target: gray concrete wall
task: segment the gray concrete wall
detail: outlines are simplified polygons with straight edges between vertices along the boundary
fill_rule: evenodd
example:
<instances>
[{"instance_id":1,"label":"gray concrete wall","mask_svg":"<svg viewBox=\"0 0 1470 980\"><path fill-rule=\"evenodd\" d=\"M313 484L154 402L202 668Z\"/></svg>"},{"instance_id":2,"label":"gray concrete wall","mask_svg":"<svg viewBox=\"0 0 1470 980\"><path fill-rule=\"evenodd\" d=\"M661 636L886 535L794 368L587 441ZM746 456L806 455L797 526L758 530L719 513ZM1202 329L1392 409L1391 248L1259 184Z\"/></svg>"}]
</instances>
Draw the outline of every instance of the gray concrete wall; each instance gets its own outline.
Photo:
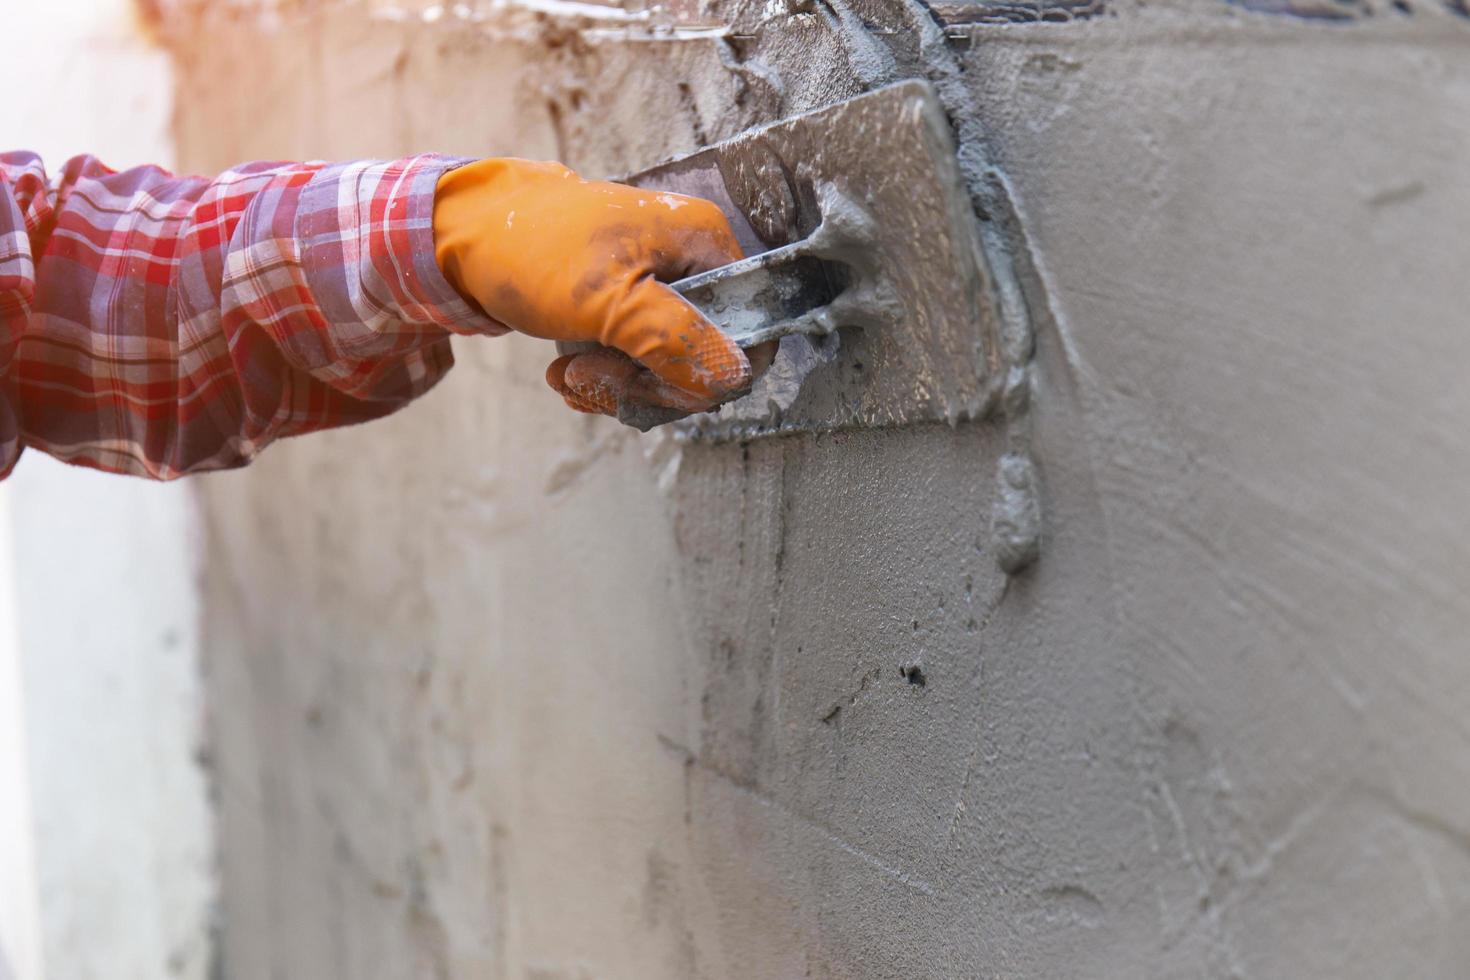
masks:
<instances>
[{"instance_id":1,"label":"gray concrete wall","mask_svg":"<svg viewBox=\"0 0 1470 980\"><path fill-rule=\"evenodd\" d=\"M695 445L570 415L541 385L545 346L516 338L459 345L460 367L440 389L395 419L272 448L249 471L206 477L206 624L223 854L224 970L231 977L787 978L1464 976L1470 959L1470 665L1467 263L1470 258L1470 25L1455 4L1043 4L749 3L631 15L567 5L404 8L330 3L179 13L180 153L193 170L258 156L390 155L418 149L560 157L592 174L628 171L744 127L911 74L940 83L978 196L990 167L1008 175L1030 252L1017 255L1037 339L1030 418ZM997 459L1023 440L1041 472L1045 523L1040 562L1010 580L997 570L987 535ZM1007 22L1042 7L1047 21Z\"/></svg>"}]
</instances>

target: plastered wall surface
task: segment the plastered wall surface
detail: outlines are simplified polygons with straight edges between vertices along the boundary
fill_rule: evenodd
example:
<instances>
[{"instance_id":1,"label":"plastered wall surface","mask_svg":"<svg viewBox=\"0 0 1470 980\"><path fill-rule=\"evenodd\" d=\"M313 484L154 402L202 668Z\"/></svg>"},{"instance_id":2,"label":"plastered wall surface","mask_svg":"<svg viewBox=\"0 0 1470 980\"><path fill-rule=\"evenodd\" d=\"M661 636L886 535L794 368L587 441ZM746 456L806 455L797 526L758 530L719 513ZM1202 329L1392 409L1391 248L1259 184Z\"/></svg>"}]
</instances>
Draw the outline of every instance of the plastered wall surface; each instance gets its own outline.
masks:
<instances>
[{"instance_id":1,"label":"plastered wall surface","mask_svg":"<svg viewBox=\"0 0 1470 980\"><path fill-rule=\"evenodd\" d=\"M913 5L736 4L645 13L557 4L414 8L332 3L177 10L181 162L204 171L249 157L391 155L415 150L559 157L591 174L626 172L761 122L914 74L939 84L977 200L994 223L1000 171L1025 234L1004 234L1036 340L1026 415L719 443L685 443L567 414L539 380L550 351L520 338L458 345L459 368L436 392L387 422L271 448L249 471L203 478L208 544L205 622L222 855L223 966L226 976L522 978L1463 977L1470 962L1470 659L1466 298L1470 188L1470 25L1455 5L1094 3ZM999 458L1020 447L1036 462L1045 514L1039 561L1012 578L999 571L989 532Z\"/></svg>"}]
</instances>

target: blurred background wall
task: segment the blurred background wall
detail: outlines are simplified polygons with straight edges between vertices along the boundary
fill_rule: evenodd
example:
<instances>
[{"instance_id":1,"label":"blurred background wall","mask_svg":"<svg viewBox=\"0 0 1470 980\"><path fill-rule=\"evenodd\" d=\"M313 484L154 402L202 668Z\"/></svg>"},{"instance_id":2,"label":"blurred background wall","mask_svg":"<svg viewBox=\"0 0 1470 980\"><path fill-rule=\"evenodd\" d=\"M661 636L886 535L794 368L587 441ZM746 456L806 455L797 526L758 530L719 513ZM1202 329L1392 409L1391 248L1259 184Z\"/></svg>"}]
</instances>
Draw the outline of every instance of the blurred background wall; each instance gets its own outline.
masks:
<instances>
[{"instance_id":1,"label":"blurred background wall","mask_svg":"<svg viewBox=\"0 0 1470 980\"><path fill-rule=\"evenodd\" d=\"M204 775L199 763L204 718L199 679L199 606L192 492L186 484L158 486L73 468L32 452L1 487L0 538L0 726L0 938L19 980L204 978L209 968L213 857ZM172 164L173 77L168 56L146 33L130 0L0 1L7 50L0 60L0 144L40 152L54 174L72 154L93 153L115 168L147 163Z\"/></svg>"}]
</instances>

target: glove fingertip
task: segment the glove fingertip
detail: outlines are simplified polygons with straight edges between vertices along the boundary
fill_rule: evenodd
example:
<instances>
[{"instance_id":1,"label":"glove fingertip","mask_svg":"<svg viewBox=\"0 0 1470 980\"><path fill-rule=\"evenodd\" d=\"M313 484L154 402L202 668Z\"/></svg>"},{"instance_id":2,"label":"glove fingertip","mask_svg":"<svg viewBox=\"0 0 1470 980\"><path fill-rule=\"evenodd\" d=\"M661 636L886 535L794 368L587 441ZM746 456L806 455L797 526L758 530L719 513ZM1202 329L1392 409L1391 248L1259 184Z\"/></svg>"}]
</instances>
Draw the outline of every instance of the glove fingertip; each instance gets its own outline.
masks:
<instances>
[{"instance_id":1,"label":"glove fingertip","mask_svg":"<svg viewBox=\"0 0 1470 980\"><path fill-rule=\"evenodd\" d=\"M698 336L693 338L688 355L693 380L705 390L701 392L717 402L726 400L747 390L752 380L752 366L744 351L715 325L707 323L699 327Z\"/></svg>"},{"instance_id":2,"label":"glove fingertip","mask_svg":"<svg viewBox=\"0 0 1470 980\"><path fill-rule=\"evenodd\" d=\"M547 384L562 397L567 406L582 413L607 415L611 414L606 407L587 397L570 384L566 378L567 371L571 364L579 355L573 354L559 357L548 365L545 376Z\"/></svg>"},{"instance_id":3,"label":"glove fingertip","mask_svg":"<svg viewBox=\"0 0 1470 980\"><path fill-rule=\"evenodd\" d=\"M566 388L565 375L570 362L578 355L574 354L566 354L558 357L547 366L545 374L545 379L548 385L559 392L563 392Z\"/></svg>"},{"instance_id":4,"label":"glove fingertip","mask_svg":"<svg viewBox=\"0 0 1470 980\"><path fill-rule=\"evenodd\" d=\"M665 284L646 276L630 288L620 305L612 327L605 334L601 342L624 352L672 387L679 388L699 404L695 410L705 410L746 391L752 378L751 364L737 344L697 308Z\"/></svg>"}]
</instances>

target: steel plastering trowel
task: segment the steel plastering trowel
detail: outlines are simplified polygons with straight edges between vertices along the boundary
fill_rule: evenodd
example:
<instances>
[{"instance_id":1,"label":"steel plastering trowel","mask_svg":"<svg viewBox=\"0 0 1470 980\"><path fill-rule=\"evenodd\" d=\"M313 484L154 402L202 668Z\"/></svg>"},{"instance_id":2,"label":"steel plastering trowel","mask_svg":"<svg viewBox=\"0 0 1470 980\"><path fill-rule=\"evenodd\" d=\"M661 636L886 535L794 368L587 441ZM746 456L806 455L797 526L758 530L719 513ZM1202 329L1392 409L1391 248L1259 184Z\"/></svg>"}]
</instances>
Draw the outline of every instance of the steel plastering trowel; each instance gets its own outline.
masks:
<instances>
[{"instance_id":1,"label":"steel plastering trowel","mask_svg":"<svg viewBox=\"0 0 1470 980\"><path fill-rule=\"evenodd\" d=\"M906 81L763 127L623 179L625 183L708 198L724 209L748 258L673 285L743 347L780 338L778 361L747 396L687 423L689 432L713 437L967 418L984 414L995 395L998 355L995 303L974 213L959 172L950 127L928 82ZM630 409L623 420L644 429L667 419Z\"/></svg>"}]
</instances>

